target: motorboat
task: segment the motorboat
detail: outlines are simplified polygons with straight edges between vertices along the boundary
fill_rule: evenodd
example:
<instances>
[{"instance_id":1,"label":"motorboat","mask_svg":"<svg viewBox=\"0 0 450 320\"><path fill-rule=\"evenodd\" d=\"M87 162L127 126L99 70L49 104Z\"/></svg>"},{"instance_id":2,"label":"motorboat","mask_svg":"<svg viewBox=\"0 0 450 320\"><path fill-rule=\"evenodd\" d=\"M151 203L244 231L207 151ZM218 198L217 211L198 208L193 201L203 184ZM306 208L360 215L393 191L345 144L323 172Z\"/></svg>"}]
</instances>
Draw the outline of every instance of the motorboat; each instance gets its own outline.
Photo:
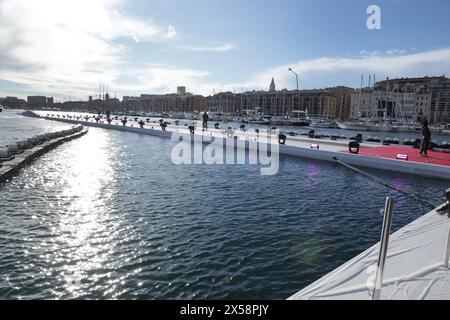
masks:
<instances>
[{"instance_id":1,"label":"motorboat","mask_svg":"<svg viewBox=\"0 0 450 320\"><path fill-rule=\"evenodd\" d=\"M351 121L339 122L338 120L337 125L339 129L342 129L346 130L363 131L368 131L368 127L366 123L362 122L349 122Z\"/></svg>"},{"instance_id":2,"label":"motorboat","mask_svg":"<svg viewBox=\"0 0 450 320\"><path fill-rule=\"evenodd\" d=\"M250 118L248 121L249 124L268 125L272 124L271 123L271 117L269 116L260 116L256 118Z\"/></svg>"},{"instance_id":3,"label":"motorboat","mask_svg":"<svg viewBox=\"0 0 450 320\"><path fill-rule=\"evenodd\" d=\"M309 126L311 123L308 116L306 112L302 110L294 110L290 112L290 117L289 117L292 121L291 125L294 126Z\"/></svg>"},{"instance_id":4,"label":"motorboat","mask_svg":"<svg viewBox=\"0 0 450 320\"><path fill-rule=\"evenodd\" d=\"M174 112L176 113L172 113L169 117L171 119L185 119L185 117L184 113Z\"/></svg>"},{"instance_id":5,"label":"motorboat","mask_svg":"<svg viewBox=\"0 0 450 320\"><path fill-rule=\"evenodd\" d=\"M310 126L314 128L327 128L325 129L332 128L336 128L337 126L335 122L333 121L322 120L318 121L315 121L311 122Z\"/></svg>"},{"instance_id":6,"label":"motorboat","mask_svg":"<svg viewBox=\"0 0 450 320\"><path fill-rule=\"evenodd\" d=\"M293 124L293 119L286 117L274 117L271 119L271 123L272 125L285 126L292 126Z\"/></svg>"}]
</instances>

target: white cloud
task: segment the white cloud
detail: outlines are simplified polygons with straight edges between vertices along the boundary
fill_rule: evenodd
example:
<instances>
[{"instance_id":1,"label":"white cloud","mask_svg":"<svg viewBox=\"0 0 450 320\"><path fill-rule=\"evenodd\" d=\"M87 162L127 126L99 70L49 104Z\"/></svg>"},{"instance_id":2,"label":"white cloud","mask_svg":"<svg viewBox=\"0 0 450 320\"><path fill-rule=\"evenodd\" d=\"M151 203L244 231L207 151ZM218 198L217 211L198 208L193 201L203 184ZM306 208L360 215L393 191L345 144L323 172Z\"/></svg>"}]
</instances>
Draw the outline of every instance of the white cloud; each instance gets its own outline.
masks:
<instances>
[{"instance_id":1,"label":"white cloud","mask_svg":"<svg viewBox=\"0 0 450 320\"><path fill-rule=\"evenodd\" d=\"M247 80L233 83L224 83L209 71L183 67L148 65L143 68L125 60L126 48L116 40L126 38L137 43L149 41L165 43L169 41L178 41L177 32L174 26L160 26L148 21L141 20L124 13L122 9L122 0L42 0L38 1L16 0L0 0L0 80L5 80L19 84L32 91L56 95L86 96L96 91L99 83L108 83L114 90L124 94L141 93L161 93L174 92L177 86L186 85L189 91L206 95L221 91L232 91L268 89L271 78L275 77L277 88L295 88L295 80L287 68L291 67L300 75L300 87L307 88L341 85L359 86L360 74L377 74L376 78L450 74L450 48L420 52L411 49L409 53L402 49L390 49L382 53L363 51L356 58L346 54L342 57L325 57L294 62L289 64L270 67L248 76ZM174 44L169 47L198 52L225 52L235 48L233 43L218 45L193 45L183 46Z\"/></svg>"},{"instance_id":2,"label":"white cloud","mask_svg":"<svg viewBox=\"0 0 450 320\"><path fill-rule=\"evenodd\" d=\"M399 77L412 77L417 76L450 74L450 47L441 49L410 54L401 54L401 52L389 55L369 55L355 58L343 57L326 57L315 59L299 61L295 63L278 66L269 69L255 74L242 86L253 88L259 88L263 89L267 88L273 75L279 88L293 88L295 84L292 74L287 71L290 66L299 74L301 87L307 88L333 86L336 85L351 85L359 88L360 75L376 74L378 80L388 77L392 78Z\"/></svg>"},{"instance_id":3,"label":"white cloud","mask_svg":"<svg viewBox=\"0 0 450 320\"><path fill-rule=\"evenodd\" d=\"M235 45L231 43L226 43L222 45L212 46L191 46L193 45L185 46L178 46L177 48L181 50L184 50L198 52L226 52L235 49Z\"/></svg>"},{"instance_id":4,"label":"white cloud","mask_svg":"<svg viewBox=\"0 0 450 320\"><path fill-rule=\"evenodd\" d=\"M41 0L37 1L19 0L0 0L0 80L6 80L27 86L31 91L35 91L64 94L69 90L84 95L97 87L99 82L113 82L120 74L119 68L125 48L116 41L121 38L129 38L136 42L145 41L166 41L168 37L166 29L151 22L138 19L123 13L121 0ZM171 27L169 34L173 36L175 28Z\"/></svg>"},{"instance_id":5,"label":"white cloud","mask_svg":"<svg viewBox=\"0 0 450 320\"><path fill-rule=\"evenodd\" d=\"M388 55L402 55L407 53L407 51L403 49L389 49L391 50L387 50L384 52Z\"/></svg>"},{"instance_id":6,"label":"white cloud","mask_svg":"<svg viewBox=\"0 0 450 320\"><path fill-rule=\"evenodd\" d=\"M173 26L169 25L168 28L167 37L168 39L172 39L176 37L177 34L176 30Z\"/></svg>"},{"instance_id":7,"label":"white cloud","mask_svg":"<svg viewBox=\"0 0 450 320\"><path fill-rule=\"evenodd\" d=\"M131 68L127 70L122 70L123 79L131 79L131 81L120 80L116 83L121 89L122 91L132 93L136 91L140 93L167 93L174 92L177 86L184 85L188 86L188 88L197 88L202 86L202 82L211 74L208 71L184 68L177 68L169 66L159 65L151 65L138 68Z\"/></svg>"},{"instance_id":8,"label":"white cloud","mask_svg":"<svg viewBox=\"0 0 450 320\"><path fill-rule=\"evenodd\" d=\"M362 50L358 53L362 56L365 57L371 57L379 55L381 53L378 51L372 51Z\"/></svg>"}]
</instances>

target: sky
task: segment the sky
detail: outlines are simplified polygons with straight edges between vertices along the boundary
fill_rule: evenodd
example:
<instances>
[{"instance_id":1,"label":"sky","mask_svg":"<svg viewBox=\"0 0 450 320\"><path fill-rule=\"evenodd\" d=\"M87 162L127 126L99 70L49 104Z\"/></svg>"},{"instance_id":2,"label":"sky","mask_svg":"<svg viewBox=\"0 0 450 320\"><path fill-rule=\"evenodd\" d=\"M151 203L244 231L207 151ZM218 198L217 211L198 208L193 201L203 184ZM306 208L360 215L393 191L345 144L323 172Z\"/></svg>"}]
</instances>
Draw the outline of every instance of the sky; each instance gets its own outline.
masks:
<instances>
[{"instance_id":1,"label":"sky","mask_svg":"<svg viewBox=\"0 0 450 320\"><path fill-rule=\"evenodd\" d=\"M25 0L0 0L0 96L24 96L37 94L53 96L58 100L87 100L89 95L97 95L101 84L112 94L120 98L127 95L175 93L177 86L185 86L190 93L206 95L226 91L267 90L273 76L278 89L296 89L296 78L287 68L292 68L299 76L300 89L322 88L341 85L359 88L362 74L366 85L374 73L377 79L433 75L450 75L450 0L415 1L411 0L273 0ZM369 5L377 5L380 9L380 29L369 29L366 22L373 12L367 13Z\"/></svg>"}]
</instances>

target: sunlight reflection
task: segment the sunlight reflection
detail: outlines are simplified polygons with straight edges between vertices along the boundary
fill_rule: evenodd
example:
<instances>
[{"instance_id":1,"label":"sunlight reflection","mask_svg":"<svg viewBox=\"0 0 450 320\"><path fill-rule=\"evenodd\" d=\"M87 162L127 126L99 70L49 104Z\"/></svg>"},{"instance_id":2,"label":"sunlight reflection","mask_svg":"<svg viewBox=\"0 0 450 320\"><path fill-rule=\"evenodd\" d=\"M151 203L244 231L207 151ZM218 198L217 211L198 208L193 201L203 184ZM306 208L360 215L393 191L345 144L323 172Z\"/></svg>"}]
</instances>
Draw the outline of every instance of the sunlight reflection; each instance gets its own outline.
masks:
<instances>
[{"instance_id":1,"label":"sunlight reflection","mask_svg":"<svg viewBox=\"0 0 450 320\"><path fill-rule=\"evenodd\" d=\"M64 188L60 197L67 201L61 208L56 243L59 248L64 247L59 257L65 262L64 277L69 291L76 296L83 286L83 281L87 279L91 270L101 268L103 263L107 258L110 252L110 242L104 237L113 237L114 230L108 230L111 225L106 222L111 220L108 204L112 196L111 192L114 174L111 155L108 151L108 137L105 132L92 130L86 137L69 150L70 154L70 159L62 176ZM101 242L97 239L101 238Z\"/></svg>"}]
</instances>

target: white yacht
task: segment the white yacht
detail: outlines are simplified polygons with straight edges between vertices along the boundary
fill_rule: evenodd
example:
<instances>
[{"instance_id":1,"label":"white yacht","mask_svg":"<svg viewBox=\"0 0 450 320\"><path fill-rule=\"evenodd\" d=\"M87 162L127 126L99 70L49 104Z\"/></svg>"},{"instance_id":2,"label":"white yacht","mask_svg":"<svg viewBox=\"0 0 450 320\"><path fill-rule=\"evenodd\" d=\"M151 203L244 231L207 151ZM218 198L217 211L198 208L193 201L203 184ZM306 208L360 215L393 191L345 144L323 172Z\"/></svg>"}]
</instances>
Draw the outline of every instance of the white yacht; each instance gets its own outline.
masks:
<instances>
[{"instance_id":1,"label":"white yacht","mask_svg":"<svg viewBox=\"0 0 450 320\"><path fill-rule=\"evenodd\" d=\"M172 119L185 119L185 117L184 113L179 112L175 112L171 114L170 117Z\"/></svg>"},{"instance_id":2,"label":"white yacht","mask_svg":"<svg viewBox=\"0 0 450 320\"><path fill-rule=\"evenodd\" d=\"M316 128L336 128L337 126L335 121L319 120L317 121L312 121L310 125L311 127Z\"/></svg>"},{"instance_id":3,"label":"white yacht","mask_svg":"<svg viewBox=\"0 0 450 320\"><path fill-rule=\"evenodd\" d=\"M274 125L285 125L287 126L292 125L293 120L287 117L274 117L272 118L271 119L271 124Z\"/></svg>"},{"instance_id":4,"label":"white yacht","mask_svg":"<svg viewBox=\"0 0 450 320\"><path fill-rule=\"evenodd\" d=\"M306 112L302 110L294 110L290 112L290 118L292 122L291 123L292 126L309 126L311 122Z\"/></svg>"},{"instance_id":5,"label":"white yacht","mask_svg":"<svg viewBox=\"0 0 450 320\"><path fill-rule=\"evenodd\" d=\"M248 120L248 123L251 124L270 125L271 123L271 117L269 116L260 116L258 117L252 118Z\"/></svg>"},{"instance_id":6,"label":"white yacht","mask_svg":"<svg viewBox=\"0 0 450 320\"><path fill-rule=\"evenodd\" d=\"M338 128L347 130L362 131L368 131L368 127L366 123L360 122L355 122L347 121L345 122L337 122L337 124Z\"/></svg>"}]
</instances>

